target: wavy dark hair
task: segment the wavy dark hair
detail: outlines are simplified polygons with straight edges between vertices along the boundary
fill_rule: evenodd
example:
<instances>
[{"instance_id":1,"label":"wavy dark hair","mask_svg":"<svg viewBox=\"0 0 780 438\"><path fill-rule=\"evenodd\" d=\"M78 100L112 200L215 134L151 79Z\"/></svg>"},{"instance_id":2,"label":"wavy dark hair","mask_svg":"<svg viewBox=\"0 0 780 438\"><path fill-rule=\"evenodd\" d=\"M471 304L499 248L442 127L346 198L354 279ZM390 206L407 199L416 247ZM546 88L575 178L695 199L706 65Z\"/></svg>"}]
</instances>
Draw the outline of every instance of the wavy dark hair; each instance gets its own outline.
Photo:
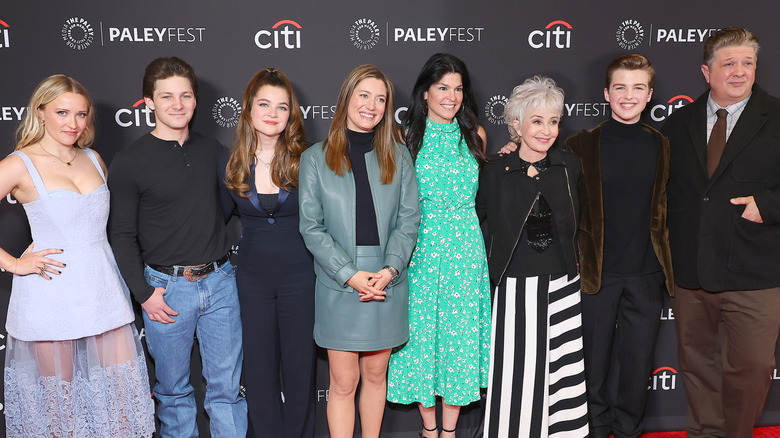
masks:
<instances>
[{"instance_id":1,"label":"wavy dark hair","mask_svg":"<svg viewBox=\"0 0 780 438\"><path fill-rule=\"evenodd\" d=\"M464 62L453 55L444 53L436 53L428 59L417 77L412 93L411 103L405 115L403 123L406 129L405 141L415 162L422 145L422 141L426 125L427 111L427 104L423 97L432 85L436 83L447 73L457 73L461 75L463 87L463 99L460 112L456 117L462 137L465 141L470 151L479 163L484 163L487 158L485 154L483 142L478 133L479 127L478 110L471 86L470 76Z\"/></svg>"}]
</instances>

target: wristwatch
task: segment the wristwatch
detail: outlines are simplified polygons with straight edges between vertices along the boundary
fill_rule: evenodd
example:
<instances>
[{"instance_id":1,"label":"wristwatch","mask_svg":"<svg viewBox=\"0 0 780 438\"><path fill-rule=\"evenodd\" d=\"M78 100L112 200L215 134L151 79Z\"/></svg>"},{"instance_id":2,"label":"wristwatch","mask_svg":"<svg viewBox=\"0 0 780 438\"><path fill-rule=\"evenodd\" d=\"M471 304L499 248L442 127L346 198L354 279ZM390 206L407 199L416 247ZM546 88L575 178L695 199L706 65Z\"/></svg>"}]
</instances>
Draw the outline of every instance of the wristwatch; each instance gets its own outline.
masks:
<instances>
[{"instance_id":1,"label":"wristwatch","mask_svg":"<svg viewBox=\"0 0 780 438\"><path fill-rule=\"evenodd\" d=\"M391 282L397 278L399 274L399 271L395 268L394 267L389 265L386 265L382 268L388 270L391 274L392 275Z\"/></svg>"}]
</instances>

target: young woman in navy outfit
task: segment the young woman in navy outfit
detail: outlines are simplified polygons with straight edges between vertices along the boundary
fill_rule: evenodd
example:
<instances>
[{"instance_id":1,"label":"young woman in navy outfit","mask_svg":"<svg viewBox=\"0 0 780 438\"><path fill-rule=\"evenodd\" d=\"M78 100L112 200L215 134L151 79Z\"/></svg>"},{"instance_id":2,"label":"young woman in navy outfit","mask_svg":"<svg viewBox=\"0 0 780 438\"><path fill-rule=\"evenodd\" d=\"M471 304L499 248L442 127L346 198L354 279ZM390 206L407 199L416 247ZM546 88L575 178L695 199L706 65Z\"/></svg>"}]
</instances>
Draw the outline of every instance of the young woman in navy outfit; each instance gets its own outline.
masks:
<instances>
[{"instance_id":1,"label":"young woman in navy outfit","mask_svg":"<svg viewBox=\"0 0 780 438\"><path fill-rule=\"evenodd\" d=\"M298 102L288 79L280 70L268 68L258 72L250 81L244 93L242 110L232 151L223 153L220 162L221 179L224 185L225 211L228 217L236 207L241 217L242 231L237 262L237 282L242 315L244 351L244 375L249 417L248 437L312 437L314 432L314 381L315 349L312 336L314 320L314 276L312 256L306 249L298 229L298 171L300 156L305 148L303 119Z\"/></svg>"}]
</instances>

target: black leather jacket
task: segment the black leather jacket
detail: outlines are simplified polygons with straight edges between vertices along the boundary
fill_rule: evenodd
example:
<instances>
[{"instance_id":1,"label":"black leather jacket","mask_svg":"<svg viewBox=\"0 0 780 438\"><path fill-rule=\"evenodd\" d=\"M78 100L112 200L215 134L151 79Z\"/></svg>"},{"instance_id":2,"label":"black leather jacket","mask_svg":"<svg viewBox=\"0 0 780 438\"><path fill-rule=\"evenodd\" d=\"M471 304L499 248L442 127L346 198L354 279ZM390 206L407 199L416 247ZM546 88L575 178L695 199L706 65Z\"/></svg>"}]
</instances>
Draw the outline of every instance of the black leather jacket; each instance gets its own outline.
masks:
<instances>
[{"instance_id":1,"label":"black leather jacket","mask_svg":"<svg viewBox=\"0 0 780 438\"><path fill-rule=\"evenodd\" d=\"M515 153L493 155L481 170L479 188L476 200L476 210L484 231L491 282L496 286L501 282L517 245L521 237L521 233L532 207L540 193L524 191L516 179L521 177L526 178L511 162L518 159ZM538 176L544 197L552 209L558 237L560 241L566 269L570 279L578 274L578 253L576 236L579 213L579 205L577 195L577 185L582 173L579 159L571 152L552 149L547 152L550 159L550 168Z\"/></svg>"}]
</instances>

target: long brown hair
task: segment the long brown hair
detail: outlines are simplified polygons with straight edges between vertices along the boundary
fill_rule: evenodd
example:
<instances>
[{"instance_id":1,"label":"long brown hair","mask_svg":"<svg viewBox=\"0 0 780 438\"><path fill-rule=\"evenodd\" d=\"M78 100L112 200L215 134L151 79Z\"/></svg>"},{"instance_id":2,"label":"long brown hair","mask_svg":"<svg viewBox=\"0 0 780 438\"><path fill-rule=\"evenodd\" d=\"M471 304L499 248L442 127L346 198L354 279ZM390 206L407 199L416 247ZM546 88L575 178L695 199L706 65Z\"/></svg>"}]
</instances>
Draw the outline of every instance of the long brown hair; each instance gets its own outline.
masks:
<instances>
[{"instance_id":1,"label":"long brown hair","mask_svg":"<svg viewBox=\"0 0 780 438\"><path fill-rule=\"evenodd\" d=\"M384 114L381 120L374 129L375 135L373 144L381 174L382 184L388 184L393 181L396 170L395 154L400 138L393 120L393 86L390 80L380 69L373 65L366 64L355 68L346 78L341 88L327 138L323 144L323 149L326 149L326 162L329 168L339 176L343 176L346 171L351 171L351 165L348 154L347 127L347 117L349 102L358 83L365 79L372 78L380 80L385 84L387 91L387 97Z\"/></svg>"},{"instance_id":2,"label":"long brown hair","mask_svg":"<svg viewBox=\"0 0 780 438\"><path fill-rule=\"evenodd\" d=\"M225 185L243 198L248 198L250 169L259 140L251 119L251 109L256 95L260 88L267 85L283 88L288 93L290 114L286 127L277 139L274 156L271 163L271 180L275 185L288 191L297 188L300 156L306 148L303 116L295 94L289 81L280 69L266 68L256 73L247 86L243 96L242 110L238 123L232 150L226 168Z\"/></svg>"},{"instance_id":3,"label":"long brown hair","mask_svg":"<svg viewBox=\"0 0 780 438\"><path fill-rule=\"evenodd\" d=\"M90 147L94 140L94 108L87 90L77 80L63 74L57 74L48 77L38 84L31 97L25 117L16 132L16 143L15 150L19 150L41 140L45 133L45 128L42 120L39 116L37 110L43 108L61 95L69 92L83 96L87 101L88 107L87 124L85 130L75 144L76 147L83 148Z\"/></svg>"}]
</instances>

